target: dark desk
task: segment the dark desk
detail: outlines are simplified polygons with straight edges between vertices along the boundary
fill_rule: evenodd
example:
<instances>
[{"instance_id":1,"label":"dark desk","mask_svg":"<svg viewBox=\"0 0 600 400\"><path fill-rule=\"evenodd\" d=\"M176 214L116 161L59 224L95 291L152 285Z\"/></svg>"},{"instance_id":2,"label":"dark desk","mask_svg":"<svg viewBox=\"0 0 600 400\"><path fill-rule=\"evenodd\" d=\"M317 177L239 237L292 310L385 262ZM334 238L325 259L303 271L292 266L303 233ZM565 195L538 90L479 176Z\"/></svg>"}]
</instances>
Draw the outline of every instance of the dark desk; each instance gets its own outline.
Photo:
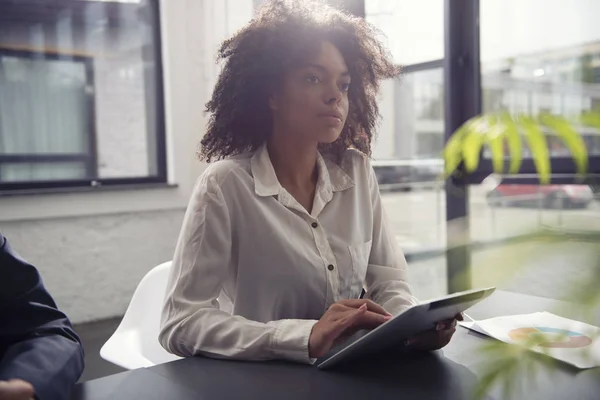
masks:
<instances>
[{"instance_id":1,"label":"dark desk","mask_svg":"<svg viewBox=\"0 0 600 400\"><path fill-rule=\"evenodd\" d=\"M482 360L478 348L487 338L459 327L452 342L442 351L430 353L387 353L333 371L322 371L310 366L278 362L259 363L216 360L198 357L181 360L145 369L135 370L80 384L76 387L72 399L77 400L126 399L163 399L176 400L199 399L282 399L286 400L307 399L314 400L329 399L468 399L478 381L477 374L481 369ZM564 365L555 372L542 370L533 389L528 391L528 399L592 400L600 398L600 377L598 369L582 371ZM501 315L519 314L540 311L550 311L569 317L578 318L573 308L556 309L564 304L548 299L506 292L497 292L488 299L471 309L468 314L477 319ZM490 391L489 399L499 398L497 388ZM599 314L597 319L588 322L600 324Z\"/></svg>"}]
</instances>

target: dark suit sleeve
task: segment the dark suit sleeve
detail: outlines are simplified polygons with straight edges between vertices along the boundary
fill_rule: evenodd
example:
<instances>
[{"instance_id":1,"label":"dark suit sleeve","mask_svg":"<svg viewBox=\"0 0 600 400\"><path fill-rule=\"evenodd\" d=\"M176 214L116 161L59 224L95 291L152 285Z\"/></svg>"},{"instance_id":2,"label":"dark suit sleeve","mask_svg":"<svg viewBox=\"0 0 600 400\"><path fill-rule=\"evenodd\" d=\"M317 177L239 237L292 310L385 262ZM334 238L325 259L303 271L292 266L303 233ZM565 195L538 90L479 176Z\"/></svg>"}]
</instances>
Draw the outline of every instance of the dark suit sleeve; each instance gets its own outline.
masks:
<instances>
[{"instance_id":1,"label":"dark suit sleeve","mask_svg":"<svg viewBox=\"0 0 600 400\"><path fill-rule=\"evenodd\" d=\"M72 388L79 378L83 370L83 351L80 340L65 314L58 310L56 304L44 287L40 276L36 268L19 257L10 247L8 242L0 235L0 381L17 378L30 382L34 387L38 400L57 400L68 399Z\"/></svg>"}]
</instances>

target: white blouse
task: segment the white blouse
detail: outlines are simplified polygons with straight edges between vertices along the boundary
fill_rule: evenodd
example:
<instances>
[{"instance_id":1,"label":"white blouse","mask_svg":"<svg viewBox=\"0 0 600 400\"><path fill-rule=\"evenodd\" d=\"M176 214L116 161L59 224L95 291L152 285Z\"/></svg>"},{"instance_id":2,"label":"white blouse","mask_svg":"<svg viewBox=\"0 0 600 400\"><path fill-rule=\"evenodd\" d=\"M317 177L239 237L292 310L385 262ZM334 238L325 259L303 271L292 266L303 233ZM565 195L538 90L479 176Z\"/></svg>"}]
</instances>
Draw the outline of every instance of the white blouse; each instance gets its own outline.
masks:
<instances>
[{"instance_id":1,"label":"white blouse","mask_svg":"<svg viewBox=\"0 0 600 400\"><path fill-rule=\"evenodd\" d=\"M281 359L309 362L308 341L313 326L331 304L340 300L359 298L364 285L368 297L394 315L416 302L406 279L406 262L391 233L383 210L376 178L367 158L355 150L347 150L339 165L331 159L318 155L318 179L312 212L308 212L279 184L266 147L252 153L213 163L198 180L186 213L174 257L163 310L159 340L165 349L180 356L203 355L250 360Z\"/></svg>"}]
</instances>

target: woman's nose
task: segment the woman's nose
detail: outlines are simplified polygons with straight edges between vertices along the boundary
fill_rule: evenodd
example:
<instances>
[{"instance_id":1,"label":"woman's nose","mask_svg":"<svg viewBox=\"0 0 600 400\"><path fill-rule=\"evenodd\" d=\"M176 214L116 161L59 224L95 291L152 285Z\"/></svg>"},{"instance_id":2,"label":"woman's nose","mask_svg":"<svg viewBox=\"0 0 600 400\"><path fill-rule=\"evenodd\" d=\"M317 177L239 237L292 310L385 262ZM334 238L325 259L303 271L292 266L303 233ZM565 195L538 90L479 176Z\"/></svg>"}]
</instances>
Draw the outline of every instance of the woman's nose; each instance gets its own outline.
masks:
<instances>
[{"instance_id":1,"label":"woman's nose","mask_svg":"<svg viewBox=\"0 0 600 400\"><path fill-rule=\"evenodd\" d=\"M326 86L325 85L326 89L323 94L323 99L325 103L329 105L337 103L341 98L342 94L337 82L328 82Z\"/></svg>"},{"instance_id":2,"label":"woman's nose","mask_svg":"<svg viewBox=\"0 0 600 400\"><path fill-rule=\"evenodd\" d=\"M338 97L332 97L327 101L325 102L328 104L333 104L337 102L338 101Z\"/></svg>"},{"instance_id":3,"label":"woman's nose","mask_svg":"<svg viewBox=\"0 0 600 400\"><path fill-rule=\"evenodd\" d=\"M326 104L333 104L337 102L341 99L341 91L336 87L337 88L333 89L326 94L325 99Z\"/></svg>"}]
</instances>

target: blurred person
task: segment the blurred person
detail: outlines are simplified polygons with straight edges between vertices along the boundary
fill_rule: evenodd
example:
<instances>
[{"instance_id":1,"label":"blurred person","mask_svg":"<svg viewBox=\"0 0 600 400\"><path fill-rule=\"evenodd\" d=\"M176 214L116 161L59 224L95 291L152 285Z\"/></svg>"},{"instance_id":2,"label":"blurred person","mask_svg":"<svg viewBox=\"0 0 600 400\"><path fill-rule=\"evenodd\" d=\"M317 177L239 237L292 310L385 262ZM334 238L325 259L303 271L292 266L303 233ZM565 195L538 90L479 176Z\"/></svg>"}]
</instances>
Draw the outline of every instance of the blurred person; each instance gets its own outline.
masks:
<instances>
[{"instance_id":1,"label":"blurred person","mask_svg":"<svg viewBox=\"0 0 600 400\"><path fill-rule=\"evenodd\" d=\"M65 314L59 311L53 299L45 289L38 271L13 251L8 242L0 232L0 400L57 400L68 399L72 388L79 378L84 368L83 350L79 339Z\"/></svg>"},{"instance_id":2,"label":"blurred person","mask_svg":"<svg viewBox=\"0 0 600 400\"><path fill-rule=\"evenodd\" d=\"M373 329L417 302L407 282L405 257L398 248L384 213L375 174L369 162L373 133L378 117L376 97L381 79L395 78L400 72L377 38L378 32L361 18L354 18L318 2L300 1L268 1L253 21L221 45L218 57L225 62L206 110L210 115L207 132L201 143L199 157L212 163L197 182L188 207L175 252L164 305L159 340L165 349L180 356L204 355L213 357L253 360L284 359L307 363L326 354L335 343L360 329ZM455 330L456 320L440 322L436 329L404 342L413 349L432 350L446 346ZM360 297L364 285L367 299ZM232 308L229 312L223 304L229 302Z\"/></svg>"}]
</instances>

